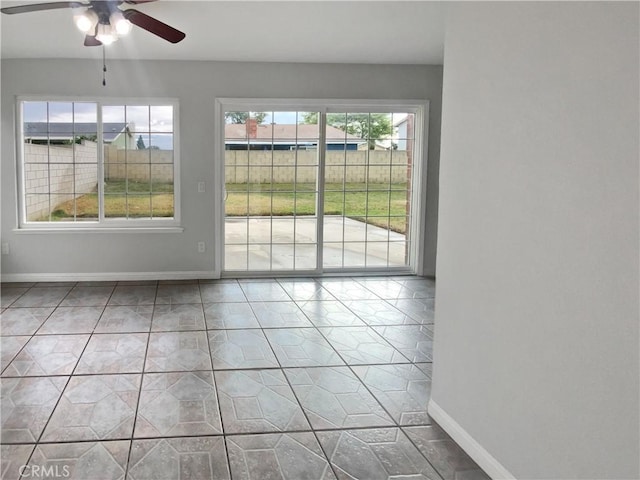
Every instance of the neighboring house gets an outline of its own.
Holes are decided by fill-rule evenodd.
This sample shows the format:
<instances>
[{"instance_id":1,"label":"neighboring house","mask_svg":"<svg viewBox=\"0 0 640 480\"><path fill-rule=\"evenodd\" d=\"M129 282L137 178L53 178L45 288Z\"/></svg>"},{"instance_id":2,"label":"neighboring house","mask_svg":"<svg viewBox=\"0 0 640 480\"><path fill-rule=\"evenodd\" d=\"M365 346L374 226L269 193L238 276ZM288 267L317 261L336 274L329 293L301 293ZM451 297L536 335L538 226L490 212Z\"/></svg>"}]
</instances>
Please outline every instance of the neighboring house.
<instances>
[{"instance_id":1,"label":"neighboring house","mask_svg":"<svg viewBox=\"0 0 640 480\"><path fill-rule=\"evenodd\" d=\"M319 135L318 126L310 124L277 124L253 125L251 122L247 124L225 124L225 140L226 150L247 150L247 145L250 144L250 150L297 150L316 149ZM67 144L75 137L83 137L90 138L96 135L96 123L63 123L25 122L25 142L36 144ZM103 143L122 148L135 148L137 138L126 123L103 123ZM357 150L366 146L367 142L359 137L349 134L335 127L326 126L327 150Z\"/></svg>"},{"instance_id":2,"label":"neighboring house","mask_svg":"<svg viewBox=\"0 0 640 480\"><path fill-rule=\"evenodd\" d=\"M319 133L318 125L312 124L257 124L254 120L244 124L225 124L225 150L312 150L317 148ZM327 150L358 150L359 146L367 144L366 140L347 133L335 127L327 125L326 130L326 136Z\"/></svg>"},{"instance_id":3,"label":"neighboring house","mask_svg":"<svg viewBox=\"0 0 640 480\"><path fill-rule=\"evenodd\" d=\"M97 125L95 122L79 123L69 123L25 122L24 126L25 130L24 134L25 142L36 144L67 144L74 138L81 137L90 138L96 135ZM103 123L103 142L124 148L128 138L128 142L135 141L131 132L126 123L118 122Z\"/></svg>"},{"instance_id":4,"label":"neighboring house","mask_svg":"<svg viewBox=\"0 0 640 480\"><path fill-rule=\"evenodd\" d=\"M409 115L394 124L394 141L397 146L397 150L407 150L407 142L409 126ZM413 123L413 118L411 118L411 123ZM413 129L413 125L411 125L411 129Z\"/></svg>"}]
</instances>

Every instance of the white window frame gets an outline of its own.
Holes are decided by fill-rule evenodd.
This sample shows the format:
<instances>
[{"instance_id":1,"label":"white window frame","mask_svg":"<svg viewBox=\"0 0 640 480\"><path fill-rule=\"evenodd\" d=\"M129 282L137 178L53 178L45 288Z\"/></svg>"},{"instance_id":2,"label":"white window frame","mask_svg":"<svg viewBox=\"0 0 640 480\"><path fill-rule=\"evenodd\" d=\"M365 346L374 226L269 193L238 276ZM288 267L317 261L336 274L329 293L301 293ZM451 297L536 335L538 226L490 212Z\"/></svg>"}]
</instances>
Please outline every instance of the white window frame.
<instances>
[{"instance_id":1,"label":"white window frame","mask_svg":"<svg viewBox=\"0 0 640 480\"><path fill-rule=\"evenodd\" d=\"M214 140L217 146L215 154L214 172L217 194L214 198L214 222L216 233L214 245L214 275L218 278L224 275L225 209L225 179L224 164L225 146L224 141L225 111L274 111L285 110L318 112L323 120L328 113L342 112L346 110L354 113L375 111L381 113L401 110L415 114L414 133L414 152L418 161L412 164L411 226L409 231L410 241L408 267L393 267L380 269L381 274L399 273L424 274L424 255L426 231L426 211L429 116L430 101L425 99L415 100L365 99L245 98L228 98L220 97L215 99L215 119L218 125L215 129ZM291 276L304 276L310 274L356 274L360 273L377 274L374 268L345 268L335 269L322 267L322 228L319 228L317 241L319 246L319 269L312 272L282 272ZM232 276L243 277L243 272L234 272ZM318 222L322 225L322 215L318 215ZM324 189L322 173L320 189ZM267 272L266 276L272 276L275 272ZM318 201L322 202L322 191ZM248 272L252 277L255 272ZM321 158L320 165L324 163Z\"/></svg>"},{"instance_id":2,"label":"white window frame","mask_svg":"<svg viewBox=\"0 0 640 480\"><path fill-rule=\"evenodd\" d=\"M180 167L179 103L177 98L118 98L73 96L25 95L16 97L16 148L18 224L16 232L44 233L48 232L95 231L123 232L150 231L182 232L181 222ZM26 215L23 122L23 109L21 105L25 102L56 102L95 103L97 107L97 141L99 145L97 154L99 210L99 218L95 221L26 221ZM109 219L104 217L104 163L103 134L102 107L109 106L142 106L140 105L157 106L171 105L173 109L173 153L174 217L170 218Z\"/></svg>"}]
</instances>

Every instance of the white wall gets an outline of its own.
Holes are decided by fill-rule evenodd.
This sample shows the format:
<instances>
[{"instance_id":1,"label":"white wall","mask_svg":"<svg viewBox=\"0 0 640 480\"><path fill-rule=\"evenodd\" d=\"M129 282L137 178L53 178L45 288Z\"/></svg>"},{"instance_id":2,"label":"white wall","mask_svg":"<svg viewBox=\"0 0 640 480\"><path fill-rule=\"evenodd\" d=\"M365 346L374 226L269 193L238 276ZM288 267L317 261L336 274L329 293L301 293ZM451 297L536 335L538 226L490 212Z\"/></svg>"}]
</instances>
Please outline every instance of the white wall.
<instances>
[{"instance_id":1,"label":"white wall","mask_svg":"<svg viewBox=\"0 0 640 480\"><path fill-rule=\"evenodd\" d=\"M80 274L127 272L134 274L140 272L206 272L214 270L212 255L196 253L196 242L204 240L213 253L214 226L212 220L213 202L214 102L216 97L430 99L429 196L427 214L428 229L424 272L432 276L435 271L435 253L442 66L389 66L202 62L108 61L107 86L101 86L102 64L98 50L95 60L2 60L2 95L2 242L10 242L11 254L2 256L2 275L29 274ZM184 233L71 233L21 234L13 231L16 225L16 210L14 134L14 114L15 96L36 94L117 97L177 97L180 103L182 215ZM196 183L204 179L209 187L206 194L196 194Z\"/></svg>"},{"instance_id":2,"label":"white wall","mask_svg":"<svg viewBox=\"0 0 640 480\"><path fill-rule=\"evenodd\" d=\"M509 472L518 479L639 478L639 378L638 357L639 281L639 194L639 68L638 3L473 2L451 6L445 45L439 222L433 389L430 410L493 474Z\"/></svg>"}]
</instances>

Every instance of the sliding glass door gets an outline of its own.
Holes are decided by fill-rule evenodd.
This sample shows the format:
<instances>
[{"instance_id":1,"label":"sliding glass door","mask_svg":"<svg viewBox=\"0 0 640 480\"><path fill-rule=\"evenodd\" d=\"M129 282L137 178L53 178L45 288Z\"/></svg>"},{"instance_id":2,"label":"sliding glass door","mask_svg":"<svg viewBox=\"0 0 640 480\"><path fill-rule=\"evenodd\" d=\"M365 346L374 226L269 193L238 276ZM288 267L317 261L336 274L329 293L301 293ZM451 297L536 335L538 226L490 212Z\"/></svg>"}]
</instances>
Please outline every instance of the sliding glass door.
<instances>
[{"instance_id":1,"label":"sliding glass door","mask_svg":"<svg viewBox=\"0 0 640 480\"><path fill-rule=\"evenodd\" d=\"M224 156L225 178L225 270L229 272L316 271L318 267L318 218L317 214L319 153L320 134L316 113L314 122L308 112L292 111L249 112L227 111L225 115L225 152Z\"/></svg>"},{"instance_id":2,"label":"sliding glass door","mask_svg":"<svg viewBox=\"0 0 640 480\"><path fill-rule=\"evenodd\" d=\"M416 258L415 237L419 229L413 212L420 204L413 181L418 160L416 125L419 121L420 108L368 107L344 108L319 105L317 109L274 109L255 103L242 108L220 108L220 116L224 118L223 161L224 191L222 225L221 273L227 276L240 276L282 273L301 275L328 272L372 271L401 272L411 271Z\"/></svg>"},{"instance_id":3,"label":"sliding glass door","mask_svg":"<svg viewBox=\"0 0 640 480\"><path fill-rule=\"evenodd\" d=\"M341 111L328 113L326 117L326 137L325 142L323 268L331 270L373 268L407 267L409 262L409 252L411 213L411 182L414 114L406 112L395 113L366 111L360 112Z\"/></svg>"}]
</instances>

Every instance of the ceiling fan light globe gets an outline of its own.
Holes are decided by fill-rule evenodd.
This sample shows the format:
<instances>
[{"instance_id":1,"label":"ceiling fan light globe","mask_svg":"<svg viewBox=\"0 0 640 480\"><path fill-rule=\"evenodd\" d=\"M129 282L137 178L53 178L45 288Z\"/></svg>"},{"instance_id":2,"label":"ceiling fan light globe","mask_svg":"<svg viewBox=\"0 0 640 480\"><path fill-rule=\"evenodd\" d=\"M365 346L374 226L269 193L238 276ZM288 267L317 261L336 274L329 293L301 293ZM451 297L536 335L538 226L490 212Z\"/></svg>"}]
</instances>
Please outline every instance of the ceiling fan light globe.
<instances>
[{"instance_id":1,"label":"ceiling fan light globe","mask_svg":"<svg viewBox=\"0 0 640 480\"><path fill-rule=\"evenodd\" d=\"M105 45L109 45L116 41L118 37L116 32L112 25L108 24L104 24L100 23L102 24L98 24L97 34L96 34L95 38L103 44Z\"/></svg>"},{"instance_id":2,"label":"ceiling fan light globe","mask_svg":"<svg viewBox=\"0 0 640 480\"><path fill-rule=\"evenodd\" d=\"M96 13L92 10L86 10L86 11L78 13L74 15L74 21L77 27L81 32L86 33L92 32L95 28L98 21L98 17Z\"/></svg>"},{"instance_id":3,"label":"ceiling fan light globe","mask_svg":"<svg viewBox=\"0 0 640 480\"><path fill-rule=\"evenodd\" d=\"M118 35L121 36L129 34L132 28L132 24L127 20L123 18L121 18L112 23Z\"/></svg>"}]
</instances>

